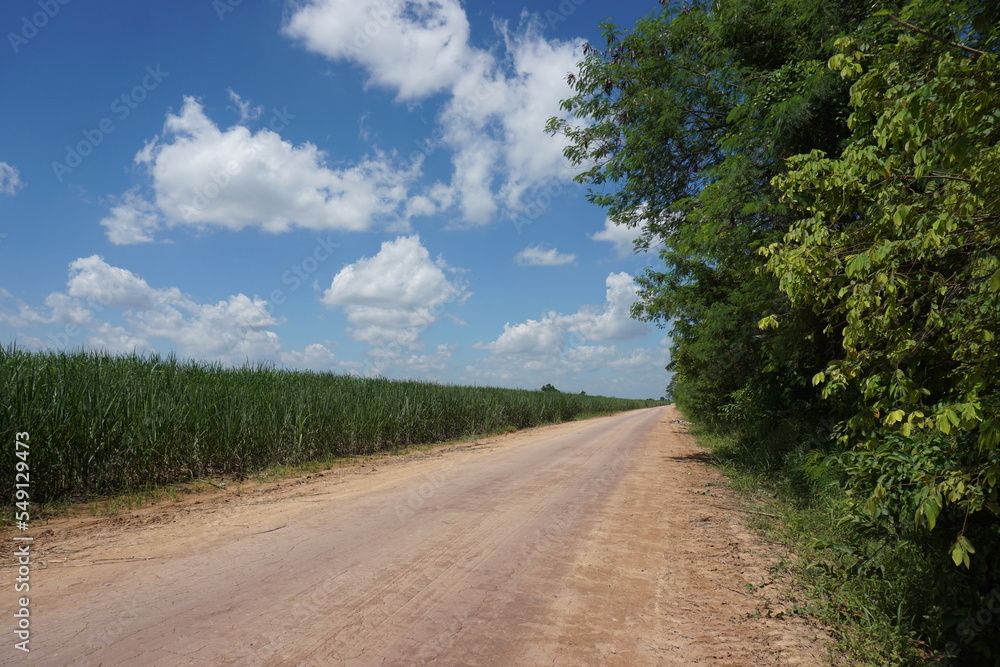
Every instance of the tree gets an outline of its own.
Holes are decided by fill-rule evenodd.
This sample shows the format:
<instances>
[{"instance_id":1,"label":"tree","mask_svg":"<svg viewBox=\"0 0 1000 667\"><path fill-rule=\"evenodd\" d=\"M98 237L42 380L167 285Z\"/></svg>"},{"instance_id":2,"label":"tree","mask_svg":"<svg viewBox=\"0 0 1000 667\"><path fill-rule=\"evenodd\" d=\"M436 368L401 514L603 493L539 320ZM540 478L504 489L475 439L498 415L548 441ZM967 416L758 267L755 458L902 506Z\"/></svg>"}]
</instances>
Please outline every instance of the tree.
<instances>
[{"instance_id":1,"label":"tree","mask_svg":"<svg viewBox=\"0 0 1000 667\"><path fill-rule=\"evenodd\" d=\"M826 322L825 332L841 342L840 351L813 378L827 396L852 391L856 409L841 434L847 452L830 462L847 471L854 520L886 523L893 532L911 525L930 532L938 523L947 522L954 562L968 567L975 548L968 536L978 513L997 514L1000 472L1000 350L994 338L1000 333L1000 74L998 55L997 2L948 1L909 4L899 16L882 11L880 19L893 27L898 37L886 46L858 37L840 39L830 67L852 82L851 142L834 158L817 149L789 160L790 172L775 179L786 203L805 216L794 223L783 240L764 249L769 268L794 304L808 306ZM767 327L780 323L781 315L765 319ZM987 519L988 531L995 535L996 521Z\"/></svg>"},{"instance_id":2,"label":"tree","mask_svg":"<svg viewBox=\"0 0 1000 667\"><path fill-rule=\"evenodd\" d=\"M628 32L604 25L605 48L587 47L578 71L568 76L576 94L562 104L571 119L552 119L548 127L571 141L565 154L581 169L578 179L615 222L641 230L640 248L662 243L662 264L637 277L641 297L632 314L672 329L672 381L667 393L690 418L739 437L754 466L815 493L821 482L844 491L843 517L853 521L853 553L873 537L882 543L858 561L859 567L881 553L916 555L931 583L881 611L913 620L931 640L963 640L963 661L1000 655L994 632L961 637L961 623L986 605L985 593L1000 584L1000 500L1000 361L995 338L1000 327L1000 78L997 59L998 0L839 0L695 0L648 15Z\"/></svg>"},{"instance_id":3,"label":"tree","mask_svg":"<svg viewBox=\"0 0 1000 667\"><path fill-rule=\"evenodd\" d=\"M690 416L725 427L773 422L808 413L817 403L809 381L813 369L827 358L821 325L807 308L788 314L785 329L763 333L756 325L762 316L791 307L772 275L757 270L765 263L755 250L779 240L793 220L769 182L790 155L815 148L834 151L846 137L847 85L824 65L833 52L833 40L867 14L863 2L726 0L719 2L668 3L664 9L639 21L628 34L604 24L605 49L585 46L586 58L568 78L577 95L563 102L563 109L584 122L552 118L548 130L564 134L571 141L565 155L582 169L576 180L592 185L589 200L606 208L614 222L642 230L642 245L662 244L663 268L651 268L637 279L641 294L634 315L672 329L672 396Z\"/></svg>"}]
</instances>

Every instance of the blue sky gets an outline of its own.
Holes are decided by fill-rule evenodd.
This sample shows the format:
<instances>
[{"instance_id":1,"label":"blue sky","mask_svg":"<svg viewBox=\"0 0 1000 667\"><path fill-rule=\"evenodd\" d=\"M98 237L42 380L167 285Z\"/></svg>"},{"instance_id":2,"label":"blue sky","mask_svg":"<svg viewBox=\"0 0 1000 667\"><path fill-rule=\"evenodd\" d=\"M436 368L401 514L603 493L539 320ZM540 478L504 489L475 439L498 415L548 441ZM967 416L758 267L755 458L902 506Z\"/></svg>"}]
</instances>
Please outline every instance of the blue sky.
<instances>
[{"instance_id":1,"label":"blue sky","mask_svg":"<svg viewBox=\"0 0 1000 667\"><path fill-rule=\"evenodd\" d=\"M36 349L99 348L115 352L152 351L227 363L267 361L288 368L531 388L550 383L563 390L643 398L662 396L667 380L667 332L627 317L636 292L631 278L658 259L631 251L632 232L609 224L602 210L588 203L562 153L563 139L544 134L544 124L570 93L564 75L575 70L584 41L601 44L598 24L607 19L626 27L659 6L655 1L465 2L454 0L149 0L139 3L64 0L9 1L0 5L0 72L5 98L0 117L0 342Z\"/></svg>"}]
</instances>

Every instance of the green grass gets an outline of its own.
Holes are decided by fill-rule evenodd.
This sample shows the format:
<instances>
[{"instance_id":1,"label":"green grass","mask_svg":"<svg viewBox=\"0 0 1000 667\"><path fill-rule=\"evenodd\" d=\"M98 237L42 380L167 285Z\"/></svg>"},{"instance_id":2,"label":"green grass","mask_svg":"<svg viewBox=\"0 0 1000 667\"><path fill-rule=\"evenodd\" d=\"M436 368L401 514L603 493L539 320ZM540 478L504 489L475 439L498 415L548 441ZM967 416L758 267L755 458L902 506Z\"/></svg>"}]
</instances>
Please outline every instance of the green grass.
<instances>
[{"instance_id":1,"label":"green grass","mask_svg":"<svg viewBox=\"0 0 1000 667\"><path fill-rule=\"evenodd\" d=\"M115 356L91 352L34 353L0 345L0 429L8 473L0 478L0 493L13 497L16 432L30 433L31 502L58 502L62 499L143 492L161 485L204 477L249 476L272 467L396 449L412 445L494 433L655 405L659 403L584 395L483 387L456 386L275 369L266 365L233 367L150 356Z\"/></svg>"},{"instance_id":2,"label":"green grass","mask_svg":"<svg viewBox=\"0 0 1000 667\"><path fill-rule=\"evenodd\" d=\"M842 494L836 486L806 479L797 474L803 467L796 458L805 453L788 452L781 463L767 460L766 444L749 445L696 426L692 430L700 442L709 448L736 491L740 492L757 513L749 515L752 528L770 541L785 545L795 557L774 568L802 596L799 611L830 630L836 640L839 659L844 664L877 666L934 664L915 632L915 615L929 612L920 608L920 590L925 590L932 571L926 558L905 541L889 542L860 534L854 526L840 522Z\"/></svg>"}]
</instances>

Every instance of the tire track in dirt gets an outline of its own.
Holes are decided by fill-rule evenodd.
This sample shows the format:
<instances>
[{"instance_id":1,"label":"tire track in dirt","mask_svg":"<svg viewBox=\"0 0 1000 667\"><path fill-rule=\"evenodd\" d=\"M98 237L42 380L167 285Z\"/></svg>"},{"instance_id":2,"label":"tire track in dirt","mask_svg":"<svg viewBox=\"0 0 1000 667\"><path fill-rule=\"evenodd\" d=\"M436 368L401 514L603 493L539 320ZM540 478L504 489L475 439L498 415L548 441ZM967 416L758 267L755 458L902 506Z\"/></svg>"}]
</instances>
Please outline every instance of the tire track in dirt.
<instances>
[{"instance_id":1,"label":"tire track in dirt","mask_svg":"<svg viewBox=\"0 0 1000 667\"><path fill-rule=\"evenodd\" d=\"M558 458L547 455L545 461L531 464L530 473L520 480L512 475L513 470L523 470L525 464L518 462L516 468L493 471L496 482L479 487L477 501L470 505L468 485L458 486L453 497L443 498L435 511L426 511L420 518L427 523L452 522L454 527L416 561L390 577L369 587L366 593L338 606L338 611L347 619L365 618L360 628L353 622L345 623L334 637L321 638L299 651L283 654L283 660L300 663L304 661L373 664L377 657L392 660L408 654L419 660L435 659L448 643L449 629L467 624L472 616L483 616L482 606L487 594L497 595L498 583L489 584L493 590L478 594L473 591L482 590L482 582L468 582L488 571L495 580L519 564L520 555L508 552L513 544L523 549L524 541L549 522L553 505L575 500L550 491L564 489L565 482L580 475L582 470L603 472L609 446L623 430L635 428L615 426L606 435L580 446L575 436L564 436ZM383 638L416 626L423 636L395 642L389 649L373 654ZM443 623L429 612L435 609L448 609L449 620Z\"/></svg>"}]
</instances>

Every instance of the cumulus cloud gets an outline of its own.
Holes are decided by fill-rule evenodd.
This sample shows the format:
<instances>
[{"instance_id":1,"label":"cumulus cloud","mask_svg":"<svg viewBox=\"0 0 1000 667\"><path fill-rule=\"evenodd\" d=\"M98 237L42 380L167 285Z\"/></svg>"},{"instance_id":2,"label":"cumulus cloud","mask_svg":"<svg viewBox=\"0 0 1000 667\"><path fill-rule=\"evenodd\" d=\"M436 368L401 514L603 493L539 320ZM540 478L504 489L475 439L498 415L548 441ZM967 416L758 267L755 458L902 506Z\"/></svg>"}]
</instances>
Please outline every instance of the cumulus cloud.
<instances>
[{"instance_id":1,"label":"cumulus cloud","mask_svg":"<svg viewBox=\"0 0 1000 667\"><path fill-rule=\"evenodd\" d=\"M555 355L563 352L565 333L562 317L556 314L548 314L540 320L531 319L513 325L505 323L503 331L497 339L490 343L478 343L476 348L489 350L497 355L533 357Z\"/></svg>"},{"instance_id":2,"label":"cumulus cloud","mask_svg":"<svg viewBox=\"0 0 1000 667\"><path fill-rule=\"evenodd\" d=\"M452 96L441 115L444 142L453 152L454 177L452 181L466 224L490 223L498 207L513 215L530 204L533 193L556 180L566 180L572 175L563 156L566 139L547 135L544 130L547 119L558 112L560 101L572 94L564 82L566 72L574 70L582 55L576 43L546 40L530 21L524 31L514 32L503 26L504 45L508 56L505 60L489 60L486 67L469 69L452 87Z\"/></svg>"},{"instance_id":3,"label":"cumulus cloud","mask_svg":"<svg viewBox=\"0 0 1000 667\"><path fill-rule=\"evenodd\" d=\"M650 367L662 368L667 363L663 351L653 351L643 348L639 348L626 355L607 360L607 365L612 368L620 370L635 371L652 368Z\"/></svg>"},{"instance_id":4,"label":"cumulus cloud","mask_svg":"<svg viewBox=\"0 0 1000 667\"><path fill-rule=\"evenodd\" d=\"M308 345L301 351L283 352L280 357L282 362L287 365L315 371L331 371L338 365L334 353L325 346L317 343Z\"/></svg>"},{"instance_id":5,"label":"cumulus cloud","mask_svg":"<svg viewBox=\"0 0 1000 667\"><path fill-rule=\"evenodd\" d=\"M396 345L373 348L370 353L369 363L364 365L365 373L370 376L424 376L439 377L447 371L449 362L457 346L452 344L439 344L431 353L421 354L406 350Z\"/></svg>"},{"instance_id":6,"label":"cumulus cloud","mask_svg":"<svg viewBox=\"0 0 1000 667\"><path fill-rule=\"evenodd\" d=\"M427 354L411 354L401 360L401 366L411 372L427 375L435 376L445 372L448 362L457 346L449 344L439 344L435 349L433 353Z\"/></svg>"},{"instance_id":7,"label":"cumulus cloud","mask_svg":"<svg viewBox=\"0 0 1000 667\"><path fill-rule=\"evenodd\" d=\"M586 305L575 313L566 315L555 312L546 313L540 320L531 319L515 324L505 323L503 332L492 342L474 344L476 348L490 351L495 355L517 357L543 357L561 354L565 349L577 349L583 342L598 343L629 340L648 333L649 325L630 318L630 309L636 298L636 287L629 273L610 273L606 280L605 302L602 306ZM572 337L577 340L577 345L570 345Z\"/></svg>"},{"instance_id":8,"label":"cumulus cloud","mask_svg":"<svg viewBox=\"0 0 1000 667\"><path fill-rule=\"evenodd\" d=\"M530 23L524 32L510 33L505 30L505 43L513 62L514 74L506 78L497 117L503 126L503 157L507 172L501 193L508 208L518 209L526 194L535 186L551 179L569 180L574 173L568 166L563 153L567 139L546 135L544 128L549 118L559 114L560 102L572 93L565 81L566 74L574 70L582 57L581 40L563 41L547 40L541 35L538 23ZM484 126L494 120L488 117L483 119Z\"/></svg>"},{"instance_id":9,"label":"cumulus cloud","mask_svg":"<svg viewBox=\"0 0 1000 667\"><path fill-rule=\"evenodd\" d=\"M181 226L220 227L234 231L254 227L276 233L299 227L317 230L367 230L380 223L395 223L404 218L409 185L419 175L419 161L401 169L389 155L376 154L351 165L334 169L327 165L327 156L311 143L293 145L272 129L264 128L255 132L241 124L223 130L205 114L203 106L195 99L187 96L179 113L167 116L162 135L151 140L135 157L135 162L147 170L152 180L152 196L143 197L137 190L128 191L101 222L112 242L120 244L148 242L159 228ZM244 100L232 93L245 122L258 112Z\"/></svg>"},{"instance_id":10,"label":"cumulus cloud","mask_svg":"<svg viewBox=\"0 0 1000 667\"><path fill-rule=\"evenodd\" d=\"M0 287L0 324L14 329L45 323L48 319L36 309L16 298L6 289Z\"/></svg>"},{"instance_id":11,"label":"cumulus cloud","mask_svg":"<svg viewBox=\"0 0 1000 667\"><path fill-rule=\"evenodd\" d=\"M560 253L557 249L553 248L547 249L537 245L530 245L516 254L514 259L517 264L524 266L555 266L573 263L576 259L576 255Z\"/></svg>"},{"instance_id":12,"label":"cumulus cloud","mask_svg":"<svg viewBox=\"0 0 1000 667\"><path fill-rule=\"evenodd\" d=\"M662 211L655 214L651 214L644 202L621 216L621 223L617 223L609 217L604 220L604 227L601 231L588 235L592 240L611 243L618 257L623 258L630 255L655 251L661 247L663 235L671 235L683 219L683 214L678 212Z\"/></svg>"},{"instance_id":13,"label":"cumulus cloud","mask_svg":"<svg viewBox=\"0 0 1000 667\"><path fill-rule=\"evenodd\" d=\"M651 333L650 325L630 318L630 310L637 298L637 288L629 274L622 272L607 275L604 304L586 305L571 314L548 311L539 318L505 324L501 333L493 341L476 343L472 346L489 354L464 367L463 380L480 382L487 380L536 389L546 383L553 383L561 390L576 391L594 386L613 387L621 395L646 396L662 394L663 371L669 360L669 350L662 342L653 348L643 347L630 348L631 342Z\"/></svg>"},{"instance_id":14,"label":"cumulus cloud","mask_svg":"<svg viewBox=\"0 0 1000 667\"><path fill-rule=\"evenodd\" d=\"M352 326L351 333L356 340L364 341L377 350L388 347L416 349L420 347L420 332L439 318L447 302L461 303L471 295L462 280L447 277L449 266L441 259L433 260L416 234L384 242L377 254L345 266L336 274L321 300L326 306L342 308Z\"/></svg>"},{"instance_id":15,"label":"cumulus cloud","mask_svg":"<svg viewBox=\"0 0 1000 667\"><path fill-rule=\"evenodd\" d=\"M132 328L145 338L159 338L171 341L183 356L239 363L248 360L274 360L279 353L280 343L277 334L269 329L280 323L269 313L267 301L238 294L213 304L200 304L183 297L178 303L164 304L157 308L128 313L126 317L132 324Z\"/></svg>"},{"instance_id":16,"label":"cumulus cloud","mask_svg":"<svg viewBox=\"0 0 1000 667\"><path fill-rule=\"evenodd\" d=\"M299 5L283 27L284 34L327 58L357 64L368 74L369 84L393 90L399 100L413 102L441 93L448 95L440 116L439 142L451 151L453 172L448 200L458 206L463 224L487 224L500 213L515 214L524 207L532 191L555 179L567 180L570 176L562 153L566 139L545 134L545 123L559 108L559 102L571 94L564 77L581 58L580 41L545 40L538 19L527 14L517 30L498 24L504 52L500 54L471 45L468 17L457 0L310 0Z\"/></svg>"},{"instance_id":17,"label":"cumulus cloud","mask_svg":"<svg viewBox=\"0 0 1000 667\"><path fill-rule=\"evenodd\" d=\"M130 271L108 265L101 256L94 255L89 257L77 259L70 264L70 277L67 283L67 294L77 299L88 300L107 306L140 309L151 308L159 302L177 302L183 299L177 287L164 290L153 290L146 281Z\"/></svg>"},{"instance_id":18,"label":"cumulus cloud","mask_svg":"<svg viewBox=\"0 0 1000 667\"><path fill-rule=\"evenodd\" d=\"M61 292L53 292L46 297L44 303L49 309L49 317L42 319L46 323L53 323L71 327L89 328L98 324L95 314L104 308L99 304L90 304Z\"/></svg>"},{"instance_id":19,"label":"cumulus cloud","mask_svg":"<svg viewBox=\"0 0 1000 667\"><path fill-rule=\"evenodd\" d=\"M152 352L150 345L144 338L133 335L126 327L111 324L107 322L102 322L91 329L85 339L85 347L92 349L98 349L113 354L128 354L134 352Z\"/></svg>"},{"instance_id":20,"label":"cumulus cloud","mask_svg":"<svg viewBox=\"0 0 1000 667\"><path fill-rule=\"evenodd\" d=\"M231 88L227 91L231 102L234 104L240 115L240 125L245 124L250 121L260 118L263 112L263 107L258 105L253 105L250 101L243 98Z\"/></svg>"},{"instance_id":21,"label":"cumulus cloud","mask_svg":"<svg viewBox=\"0 0 1000 667\"><path fill-rule=\"evenodd\" d=\"M15 195L25 184L21 181L19 172L17 168L5 162L0 162L0 193Z\"/></svg>"},{"instance_id":22,"label":"cumulus cloud","mask_svg":"<svg viewBox=\"0 0 1000 667\"><path fill-rule=\"evenodd\" d=\"M175 287L153 287L132 271L110 265L97 254L71 262L65 291L52 292L44 299L44 308L34 308L15 299L5 290L0 290L0 322L14 328L55 325L57 331L49 336L50 343L72 347L79 344L119 352L153 350L151 341L159 339L168 341L184 357L239 363L248 360L275 360L280 350L279 336L271 329L281 323L270 313L266 300L238 293L215 303L198 303Z\"/></svg>"},{"instance_id":23,"label":"cumulus cloud","mask_svg":"<svg viewBox=\"0 0 1000 667\"><path fill-rule=\"evenodd\" d=\"M604 227L601 231L588 235L592 240L610 243L618 257L622 258L631 255L635 250L635 242L640 236L640 230L623 225L619 225L613 222L610 218L605 218Z\"/></svg>"},{"instance_id":24,"label":"cumulus cloud","mask_svg":"<svg viewBox=\"0 0 1000 667\"><path fill-rule=\"evenodd\" d=\"M562 355L519 357L492 355L464 367L464 380L481 382L486 380L536 389L547 383L552 383L563 391L575 391L592 386L614 387L619 391L637 396L662 394L663 370L670 358L666 350L645 348L625 349L613 345L581 345L566 349Z\"/></svg>"},{"instance_id":25,"label":"cumulus cloud","mask_svg":"<svg viewBox=\"0 0 1000 667\"><path fill-rule=\"evenodd\" d=\"M649 324L631 318L630 311L637 298L637 288L631 276L625 272L609 274L606 280L605 302L601 307L585 306L575 313L562 318L568 331L579 334L584 340L600 342L626 340L640 336L649 331Z\"/></svg>"},{"instance_id":26,"label":"cumulus cloud","mask_svg":"<svg viewBox=\"0 0 1000 667\"><path fill-rule=\"evenodd\" d=\"M309 50L334 59L350 60L364 67L370 73L371 83L396 90L401 100L414 100L448 88L469 64L475 53L469 46L469 25L464 11L457 0L378 0L367 2L355 0L315 0L303 4L291 15L283 30L284 34L303 43Z\"/></svg>"},{"instance_id":27,"label":"cumulus cloud","mask_svg":"<svg viewBox=\"0 0 1000 667\"><path fill-rule=\"evenodd\" d=\"M444 315L447 304L460 304L471 295L464 281L454 276L461 271L448 266L442 258L433 259L416 234L384 242L378 253L347 265L338 272L321 299L326 306L343 308L354 338L370 345L368 363L339 359L327 345L313 342L298 350L284 350L274 329L284 323L274 315L268 301L240 293L214 302L200 302L175 287L156 287L131 270L111 265L97 254L71 261L65 289L50 293L39 307L31 306L0 287L0 325L17 332L16 339L36 347L89 347L115 352L151 352L164 342L182 357L238 364L247 361L267 361L315 371L347 371L378 375L406 373L441 376L458 346L442 343L424 352L421 332Z\"/></svg>"},{"instance_id":28,"label":"cumulus cloud","mask_svg":"<svg viewBox=\"0 0 1000 667\"><path fill-rule=\"evenodd\" d=\"M111 209L110 214L101 220L100 224L105 227L108 239L113 243L119 245L125 245L152 242L156 231L164 224L164 219L155 205L143 198L137 188L133 188L122 195L113 199L115 205Z\"/></svg>"}]
</instances>

